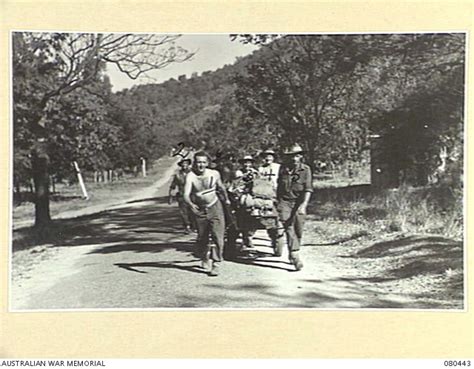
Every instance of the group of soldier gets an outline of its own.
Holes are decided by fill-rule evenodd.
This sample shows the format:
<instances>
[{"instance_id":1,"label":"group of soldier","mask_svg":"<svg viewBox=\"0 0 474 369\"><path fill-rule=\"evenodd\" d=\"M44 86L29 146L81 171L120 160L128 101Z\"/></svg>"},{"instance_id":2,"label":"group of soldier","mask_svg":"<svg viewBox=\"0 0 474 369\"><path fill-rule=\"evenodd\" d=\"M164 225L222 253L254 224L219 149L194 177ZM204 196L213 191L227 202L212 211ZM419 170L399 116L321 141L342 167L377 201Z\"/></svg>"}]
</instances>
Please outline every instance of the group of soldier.
<instances>
[{"instance_id":1,"label":"group of soldier","mask_svg":"<svg viewBox=\"0 0 474 369\"><path fill-rule=\"evenodd\" d=\"M195 152L193 159L184 158L177 164L181 167L174 175L169 190L169 203L171 203L173 191L177 189L176 195L185 233L197 232L196 253L202 262L202 266L210 276L219 276L219 266L226 256L225 247L229 248L229 233L235 233L236 225L232 216L234 206L233 195L242 190L236 183L251 183L256 177L270 181L275 195L274 199L277 227L267 228L274 250L274 256L281 256L283 238L285 234L291 263L298 272L304 267L300 254L300 249L308 203L312 192L312 176L310 167L303 162L304 151L297 143L283 151L281 164L276 162L277 154L273 149L267 149L260 153L261 165L256 167L254 158L248 154L239 160L240 168L236 170L233 158L211 160L204 151ZM252 248L253 229L241 230L243 248ZM208 242L210 235L214 243Z\"/></svg>"}]
</instances>

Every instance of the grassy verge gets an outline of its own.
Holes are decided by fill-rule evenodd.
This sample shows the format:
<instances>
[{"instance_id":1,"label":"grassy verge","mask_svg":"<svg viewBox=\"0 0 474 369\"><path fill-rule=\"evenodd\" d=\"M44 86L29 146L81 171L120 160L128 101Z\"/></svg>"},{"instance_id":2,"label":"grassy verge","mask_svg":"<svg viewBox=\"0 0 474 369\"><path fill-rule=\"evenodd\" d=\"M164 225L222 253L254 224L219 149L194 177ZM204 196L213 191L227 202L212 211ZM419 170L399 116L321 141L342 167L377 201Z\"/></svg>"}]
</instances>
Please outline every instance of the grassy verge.
<instances>
[{"instance_id":1,"label":"grassy verge","mask_svg":"<svg viewBox=\"0 0 474 369\"><path fill-rule=\"evenodd\" d=\"M406 186L395 189L374 192L369 185L358 185L338 188L320 188L315 191L314 200L310 209L311 213L322 219L336 219L361 225L369 231L398 232L414 234L435 234L458 240L463 239L463 211L462 190L445 187L431 187L415 188Z\"/></svg>"},{"instance_id":2,"label":"grassy verge","mask_svg":"<svg viewBox=\"0 0 474 369\"><path fill-rule=\"evenodd\" d=\"M106 183L86 183L86 185L89 196L88 200L83 199L79 184L69 186L63 185L57 186L57 193L51 195L50 210L53 219L60 217L66 213L71 214L79 213L83 210L113 205L125 201L135 194L153 185L176 160L175 158L165 157L156 161L153 166L149 170L147 177L126 177L117 181ZM34 204L31 202L25 202L13 206L13 229L32 225L34 221Z\"/></svg>"},{"instance_id":3,"label":"grassy verge","mask_svg":"<svg viewBox=\"0 0 474 369\"><path fill-rule=\"evenodd\" d=\"M331 246L340 247L345 256L361 262L360 275L367 273L363 280L405 296L410 296L419 301L419 307L455 309L463 308L464 269L463 264L464 247L463 242L463 211L462 190L457 190L447 187L427 187L421 188L403 187L393 190L374 192L368 184L341 188L317 188L309 209L310 221L306 230L313 234L315 246Z\"/></svg>"}]
</instances>

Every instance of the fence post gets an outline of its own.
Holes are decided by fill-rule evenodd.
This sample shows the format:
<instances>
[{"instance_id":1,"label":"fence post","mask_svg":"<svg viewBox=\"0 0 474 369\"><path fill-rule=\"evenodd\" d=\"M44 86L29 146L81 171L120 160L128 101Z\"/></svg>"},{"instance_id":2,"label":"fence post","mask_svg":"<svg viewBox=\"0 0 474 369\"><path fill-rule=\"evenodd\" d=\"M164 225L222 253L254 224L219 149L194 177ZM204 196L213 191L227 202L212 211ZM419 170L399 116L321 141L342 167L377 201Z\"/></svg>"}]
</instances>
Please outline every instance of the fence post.
<instances>
[{"instance_id":1,"label":"fence post","mask_svg":"<svg viewBox=\"0 0 474 369\"><path fill-rule=\"evenodd\" d=\"M73 162L75 168L79 183L81 187L82 193L83 191L83 196L86 200L89 198L87 192L83 179L83 178L78 165L76 161Z\"/></svg>"},{"instance_id":2,"label":"fence post","mask_svg":"<svg viewBox=\"0 0 474 369\"><path fill-rule=\"evenodd\" d=\"M141 160L142 170L143 177L146 177L146 160L142 157L139 159Z\"/></svg>"}]
</instances>

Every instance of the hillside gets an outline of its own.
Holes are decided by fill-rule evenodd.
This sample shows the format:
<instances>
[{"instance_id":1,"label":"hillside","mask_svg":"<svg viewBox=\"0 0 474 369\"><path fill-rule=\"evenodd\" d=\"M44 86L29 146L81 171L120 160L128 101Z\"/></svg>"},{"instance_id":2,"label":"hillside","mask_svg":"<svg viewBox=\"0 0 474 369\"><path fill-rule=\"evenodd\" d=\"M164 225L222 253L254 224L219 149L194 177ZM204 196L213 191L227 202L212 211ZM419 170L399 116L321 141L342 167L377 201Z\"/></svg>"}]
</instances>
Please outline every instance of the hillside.
<instances>
[{"instance_id":1,"label":"hillside","mask_svg":"<svg viewBox=\"0 0 474 369\"><path fill-rule=\"evenodd\" d=\"M195 74L188 79L184 74L176 79L171 79L162 83L158 83L139 85L114 93L121 107L126 107L136 113L135 118L145 117L152 124L152 128L158 135L168 137L164 143L168 148L178 141L185 140L184 130L192 128L197 129L214 116L222 104L233 95L235 88L233 80L236 75L244 73L246 66L255 62L262 52L258 50L252 54L245 57L238 58L234 64L225 66L215 71L204 72L200 75Z\"/></svg>"}]
</instances>

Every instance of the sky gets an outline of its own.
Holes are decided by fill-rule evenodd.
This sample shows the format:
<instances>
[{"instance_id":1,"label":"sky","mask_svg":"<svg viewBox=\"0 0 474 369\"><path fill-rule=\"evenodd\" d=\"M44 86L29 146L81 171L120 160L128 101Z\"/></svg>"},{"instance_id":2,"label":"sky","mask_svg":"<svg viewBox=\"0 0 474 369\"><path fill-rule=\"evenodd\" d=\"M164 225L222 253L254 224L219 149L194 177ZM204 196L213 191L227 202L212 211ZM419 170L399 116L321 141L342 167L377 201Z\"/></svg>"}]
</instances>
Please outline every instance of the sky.
<instances>
[{"instance_id":1,"label":"sky","mask_svg":"<svg viewBox=\"0 0 474 369\"><path fill-rule=\"evenodd\" d=\"M199 75L204 71L213 71L227 64L235 63L236 57L248 55L259 47L252 45L245 45L237 41L231 41L228 34L186 34L176 41L176 44L188 50L196 53L192 59L182 63L173 63L162 69L156 71L150 74L155 80L146 79L132 80L122 73L113 65L107 65L107 72L113 86L112 88L114 92L143 83L159 83L183 75L189 77L196 71Z\"/></svg>"}]
</instances>

